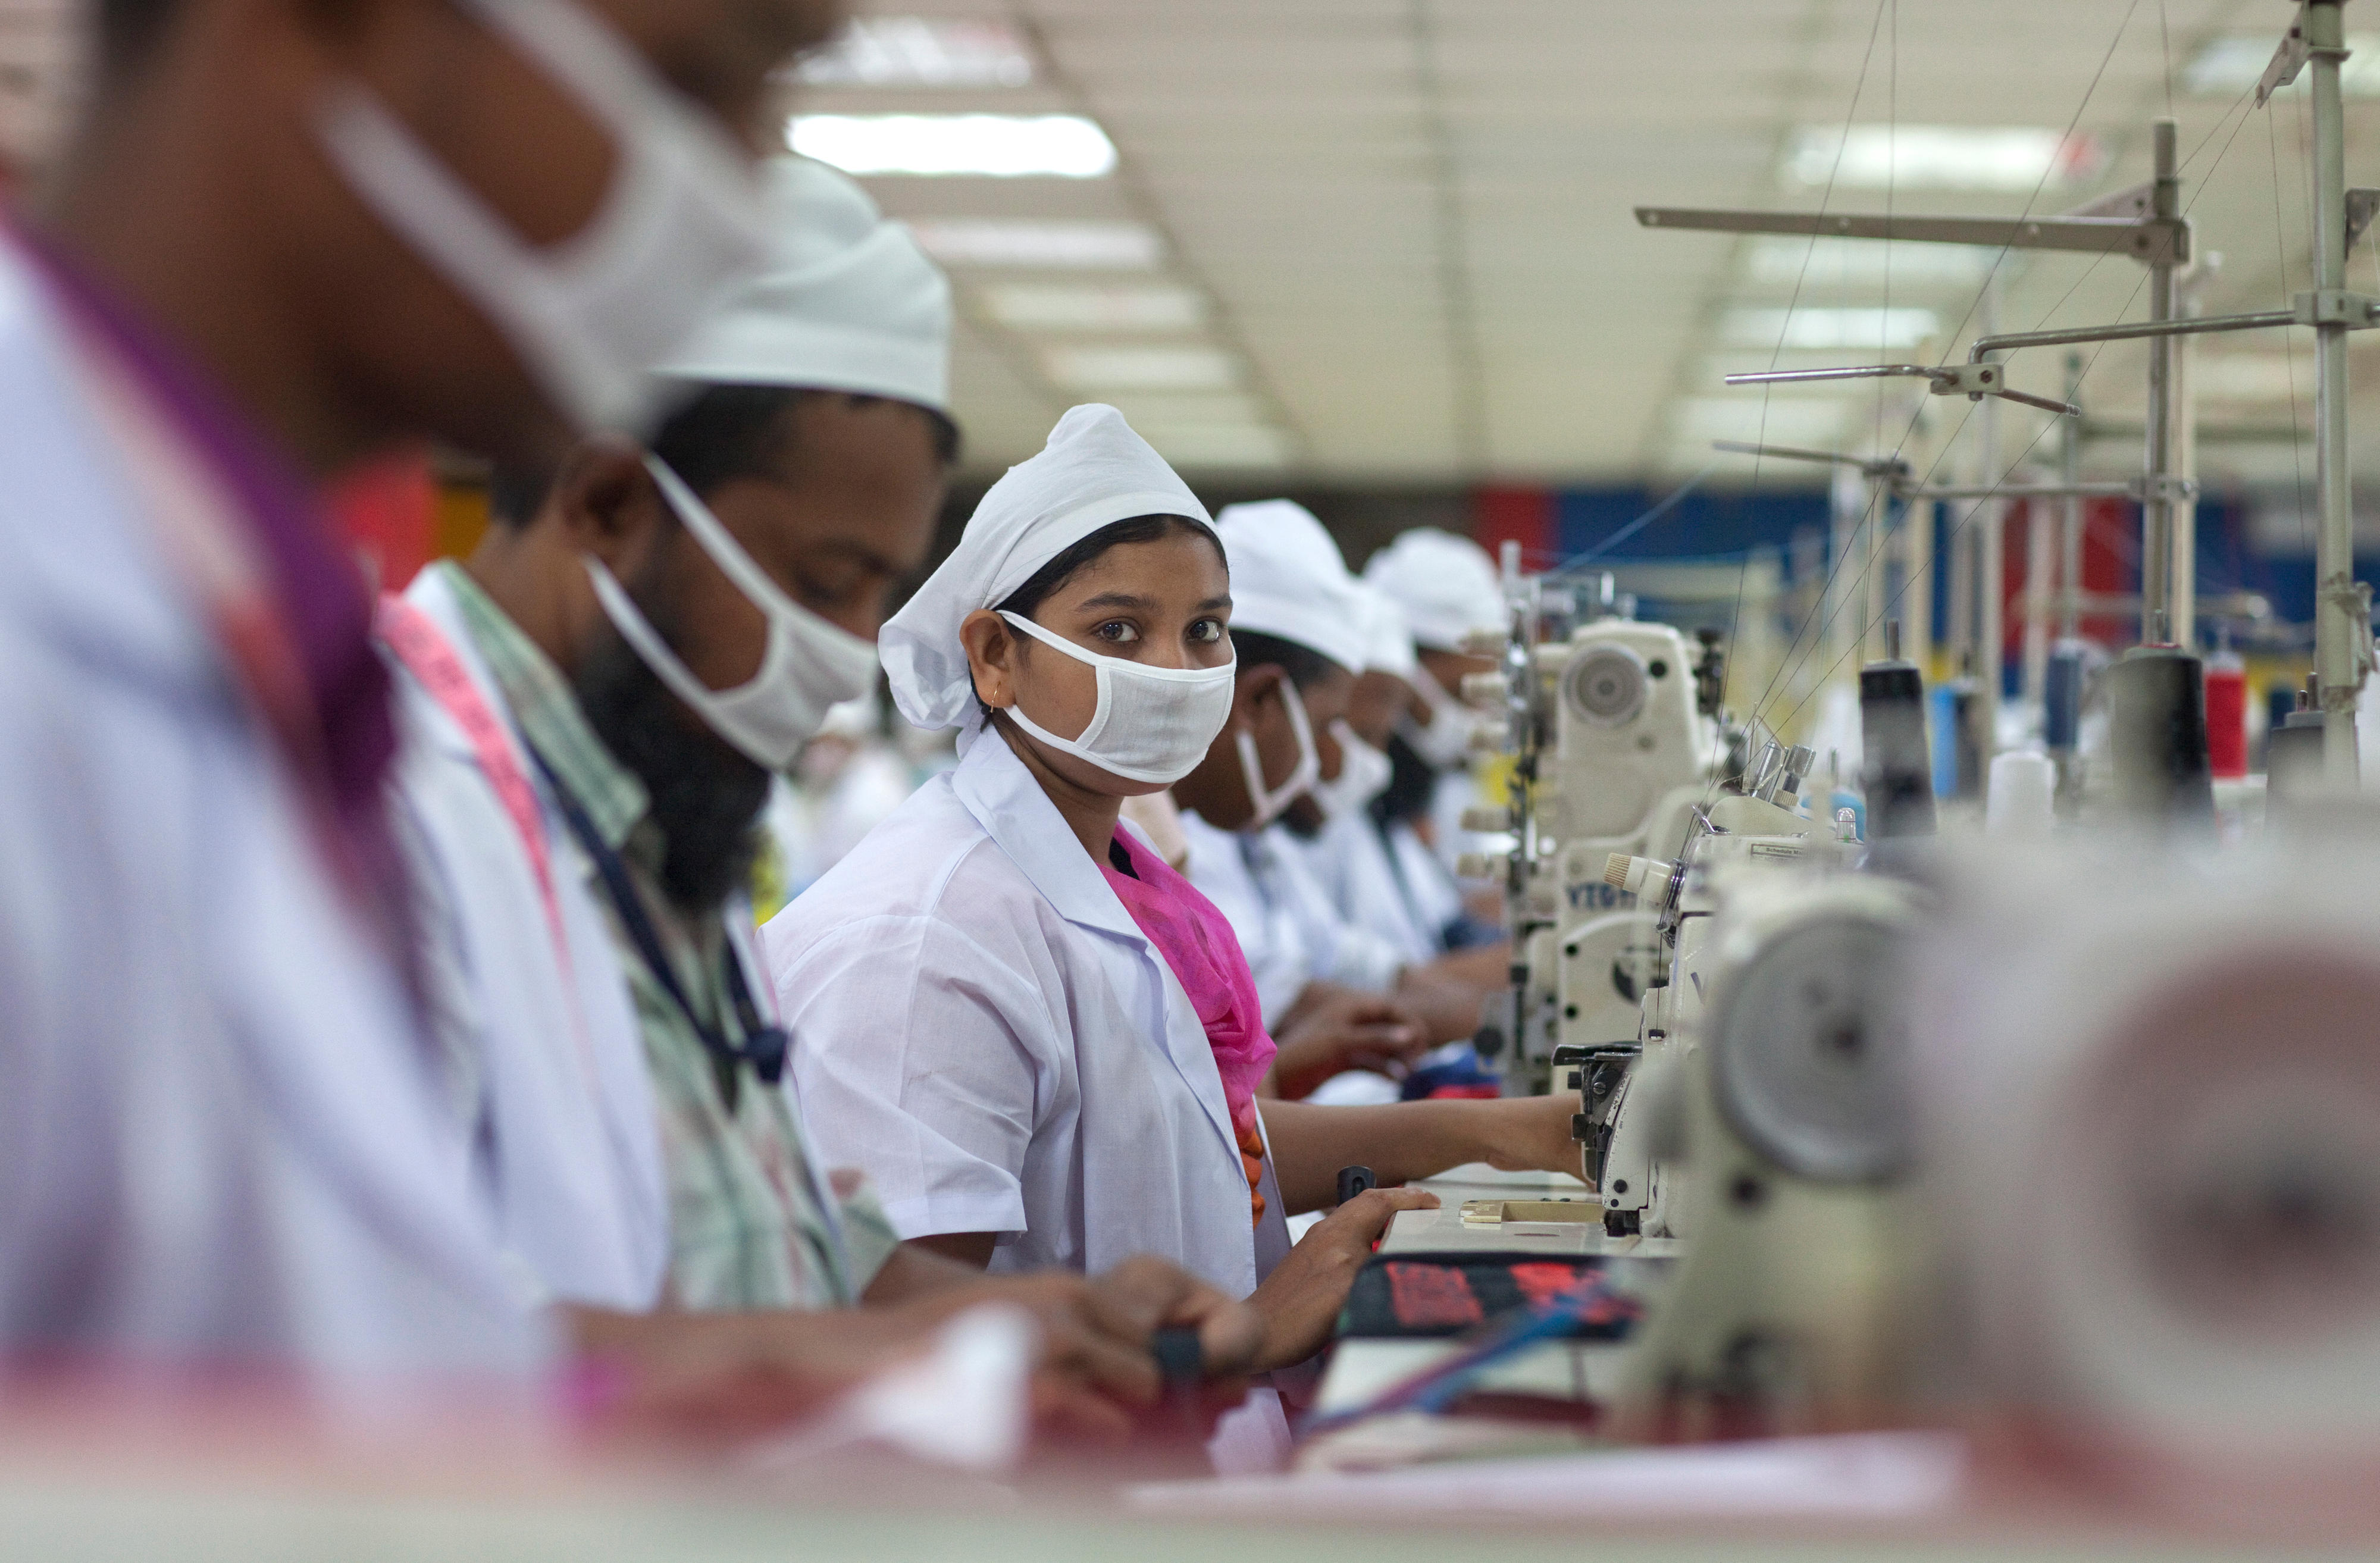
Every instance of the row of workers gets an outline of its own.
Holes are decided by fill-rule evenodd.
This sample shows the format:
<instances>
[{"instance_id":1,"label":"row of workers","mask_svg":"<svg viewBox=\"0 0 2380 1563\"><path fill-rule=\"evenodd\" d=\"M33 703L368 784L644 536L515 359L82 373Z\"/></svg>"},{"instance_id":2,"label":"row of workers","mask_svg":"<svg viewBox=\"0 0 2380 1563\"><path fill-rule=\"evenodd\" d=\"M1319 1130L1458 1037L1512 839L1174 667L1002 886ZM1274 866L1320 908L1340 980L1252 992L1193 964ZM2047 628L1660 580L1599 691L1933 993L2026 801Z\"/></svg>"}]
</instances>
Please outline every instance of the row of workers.
<instances>
[{"instance_id":1,"label":"row of workers","mask_svg":"<svg viewBox=\"0 0 2380 1563\"><path fill-rule=\"evenodd\" d=\"M1156 1390L1151 1331L1193 1327L1216 1373L1287 1373L1322 1345L1355 1265L1409 1192L1365 1194L1291 1243L1284 1218L1330 1205L1337 1168L1360 1161L1395 1183L1462 1162L1570 1166L1567 1115L1554 1098L1318 1105L1258 1094L1467 1034L1492 960L1366 925L1379 892L1308 893L1315 869L1356 871L1310 806L1357 819L1370 745L1440 750L1455 717L1407 648L1309 515L1264 505L1217 520L1112 408L1078 407L984 499L958 548L883 631L882 669L911 722L961 729L965 756L759 932L744 894L768 789L833 707L876 681L883 606L923 564L959 436L947 409L948 285L840 175L799 160L750 166L772 70L837 20L820 0L395 0L336 14L298 0L105 0L100 83L56 185L0 249L0 1349L49 1361L263 1369L338 1404L342 1386L482 1380L534 1392L576 1358L608 1360L629 1410L807 1405L908 1350L965 1306L1006 1298L1041 1322L1043 1404L1099 1427ZM355 460L424 437L495 459L500 520L480 550L376 605L310 493ZM1217 1444L1234 1465L1278 1459L1286 1429L1271 1389L1254 1394ZM1171 788L1191 880L1119 816ZM1390 551L1407 564L1416 621L1446 609L1448 567ZM1386 829L1366 874L1410 879L1424 862Z\"/></svg>"}]
</instances>

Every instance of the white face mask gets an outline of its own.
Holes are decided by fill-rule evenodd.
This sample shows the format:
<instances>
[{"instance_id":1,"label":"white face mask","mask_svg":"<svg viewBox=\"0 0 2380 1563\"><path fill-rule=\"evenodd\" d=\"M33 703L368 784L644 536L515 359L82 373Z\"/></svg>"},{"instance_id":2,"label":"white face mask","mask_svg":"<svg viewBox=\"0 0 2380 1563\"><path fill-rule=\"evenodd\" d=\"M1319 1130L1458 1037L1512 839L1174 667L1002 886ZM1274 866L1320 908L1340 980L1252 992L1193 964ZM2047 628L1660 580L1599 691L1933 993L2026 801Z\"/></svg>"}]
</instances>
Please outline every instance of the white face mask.
<instances>
[{"instance_id":1,"label":"white face mask","mask_svg":"<svg viewBox=\"0 0 2380 1563\"><path fill-rule=\"evenodd\" d=\"M1330 730L1342 756L1339 777L1317 782L1309 791L1327 818L1334 819L1361 811L1390 784L1394 765L1388 755L1362 739L1343 718L1333 721Z\"/></svg>"},{"instance_id":2,"label":"white face mask","mask_svg":"<svg viewBox=\"0 0 2380 1563\"><path fill-rule=\"evenodd\" d=\"M999 616L1017 629L1095 670L1098 702L1090 721L1075 738L1062 738L1038 725L1015 704L1007 712L1021 729L1041 742L1126 780L1170 786L1188 774L1202 760L1230 716L1237 660L1208 669L1167 669L1093 653L1015 613L1002 610Z\"/></svg>"},{"instance_id":3,"label":"white face mask","mask_svg":"<svg viewBox=\"0 0 2380 1563\"><path fill-rule=\"evenodd\" d=\"M501 331L556 410L584 431L637 430L652 411L659 384L649 372L701 319L716 296L765 260L770 237L758 180L748 157L709 114L673 90L611 29L570 0L462 0L463 6L562 87L612 134L615 162L602 206L579 233L544 250L528 245L369 91L352 83L330 92L315 114L318 139L355 195Z\"/></svg>"},{"instance_id":4,"label":"white face mask","mask_svg":"<svg viewBox=\"0 0 2380 1563\"><path fill-rule=\"evenodd\" d=\"M714 691L701 682L667 646L607 568L590 555L585 560L600 601L616 629L651 671L721 737L765 769L783 770L795 759L802 745L820 730L831 707L868 692L879 666L875 644L849 633L793 600L762 571L703 503L667 466L649 454L646 465L674 513L708 555L768 621L768 641L759 667L751 679L727 691Z\"/></svg>"},{"instance_id":5,"label":"white face mask","mask_svg":"<svg viewBox=\"0 0 2380 1563\"><path fill-rule=\"evenodd\" d=\"M1467 765L1471 735L1480 723L1480 714L1451 696L1423 666L1416 666L1412 684L1430 709L1431 719L1426 727L1407 718L1401 725L1401 733L1431 767L1442 771Z\"/></svg>"},{"instance_id":6,"label":"white face mask","mask_svg":"<svg viewBox=\"0 0 2380 1563\"><path fill-rule=\"evenodd\" d=\"M1289 778L1279 789L1266 789L1261 757L1253 733L1243 727L1234 735L1246 792L1255 815L1241 830L1252 832L1271 824L1300 796L1314 789L1319 778L1320 761L1302 697L1294 685L1284 677L1281 686L1300 757Z\"/></svg>"}]
</instances>

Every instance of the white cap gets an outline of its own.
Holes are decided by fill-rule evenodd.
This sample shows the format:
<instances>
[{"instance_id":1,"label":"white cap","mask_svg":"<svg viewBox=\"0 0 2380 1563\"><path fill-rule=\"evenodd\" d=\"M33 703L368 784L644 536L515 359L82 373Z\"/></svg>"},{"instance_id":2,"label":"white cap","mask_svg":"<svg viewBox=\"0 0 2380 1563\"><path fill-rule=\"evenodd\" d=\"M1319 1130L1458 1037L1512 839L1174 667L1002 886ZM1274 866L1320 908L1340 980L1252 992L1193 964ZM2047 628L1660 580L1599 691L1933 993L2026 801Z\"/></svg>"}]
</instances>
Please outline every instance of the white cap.
<instances>
[{"instance_id":1,"label":"white cap","mask_svg":"<svg viewBox=\"0 0 2380 1563\"><path fill-rule=\"evenodd\" d=\"M759 275L731 291L682 348L656 372L672 380L713 384L747 384L839 391L888 397L948 414L953 311L949 282L903 225L885 220L868 195L846 175L814 159L789 157L771 160L765 172L765 190L776 234L772 253Z\"/></svg>"},{"instance_id":2,"label":"white cap","mask_svg":"<svg viewBox=\"0 0 2380 1563\"><path fill-rule=\"evenodd\" d=\"M1410 682L1414 677L1417 664L1415 643L1402 611L1388 596L1366 581L1354 582L1364 602L1367 648L1366 656L1366 671L1384 672Z\"/></svg>"},{"instance_id":3,"label":"white cap","mask_svg":"<svg viewBox=\"0 0 2380 1563\"><path fill-rule=\"evenodd\" d=\"M879 635L879 651L895 703L906 721L928 731L961 725L978 708L959 629L969 613L1004 601L1060 552L1114 522L1151 515L1179 515L1213 527L1204 504L1112 406L1094 404L1073 407L1060 418L1041 453L1009 469L978 503L956 548Z\"/></svg>"},{"instance_id":4,"label":"white cap","mask_svg":"<svg viewBox=\"0 0 2380 1563\"><path fill-rule=\"evenodd\" d=\"M1335 542L1313 514L1290 500L1272 500L1227 506L1215 520L1231 576L1232 629L1257 632L1304 646L1358 673L1366 666L1370 635L1368 611Z\"/></svg>"},{"instance_id":5,"label":"white cap","mask_svg":"<svg viewBox=\"0 0 2380 1563\"><path fill-rule=\"evenodd\" d=\"M1402 612L1415 644L1424 648L1459 652L1468 633L1481 630L1501 633L1507 628L1507 612L1496 567L1478 543L1437 528L1424 527L1405 531L1369 561L1363 578L1387 595Z\"/></svg>"}]
</instances>

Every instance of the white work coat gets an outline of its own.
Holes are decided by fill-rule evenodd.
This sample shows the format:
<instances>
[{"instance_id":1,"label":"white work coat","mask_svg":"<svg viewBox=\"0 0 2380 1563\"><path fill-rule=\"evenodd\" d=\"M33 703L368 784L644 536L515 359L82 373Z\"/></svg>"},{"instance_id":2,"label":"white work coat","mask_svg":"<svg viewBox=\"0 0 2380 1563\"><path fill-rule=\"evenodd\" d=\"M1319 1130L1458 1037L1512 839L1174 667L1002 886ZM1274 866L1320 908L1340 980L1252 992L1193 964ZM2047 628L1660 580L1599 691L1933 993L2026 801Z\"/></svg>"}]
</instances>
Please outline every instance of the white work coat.
<instances>
[{"instance_id":1,"label":"white work coat","mask_svg":"<svg viewBox=\"0 0 2380 1563\"><path fill-rule=\"evenodd\" d=\"M14 250L0 247L0 1353L42 1352L147 1363L273 1365L325 1388L412 1374L521 1375L542 1361L546 1343L506 1284L490 1222L471 1195L402 984L331 877L285 763L255 718L207 623L164 561L119 451L98 421L45 288Z\"/></svg>"},{"instance_id":2,"label":"white work coat","mask_svg":"<svg viewBox=\"0 0 2380 1563\"><path fill-rule=\"evenodd\" d=\"M823 1164L866 1169L901 1236L986 1231L1002 1234L991 1266L1001 1272L1056 1266L1098 1274L1136 1252L1161 1254L1234 1295L1247 1295L1260 1279L1250 1226L1247 1181L1209 1042L1180 982L1144 936L1029 771L997 736L985 736L953 771L929 782L762 931L766 961L792 1039L792 1077Z\"/></svg>"},{"instance_id":3,"label":"white work coat","mask_svg":"<svg viewBox=\"0 0 2380 1563\"><path fill-rule=\"evenodd\" d=\"M1427 922L1405 879L1386 834L1366 811L1356 810L1332 819L1315 842L1296 843L1306 869L1342 918L1408 964L1426 963L1445 952L1441 935L1447 917ZM1390 829L1406 830L1401 822Z\"/></svg>"},{"instance_id":4,"label":"white work coat","mask_svg":"<svg viewBox=\"0 0 2380 1563\"><path fill-rule=\"evenodd\" d=\"M1233 1296L1246 1296L1289 1249L1281 1193L1267 1157L1264 1220L1251 1232L1248 1183L1211 1048L1182 984L1146 939L1030 772L996 734L977 740L955 770L932 779L763 930L764 953L792 1040L790 1080L823 1163L864 1168L902 1237L982 1230L1000 1234L990 1268L1009 1273L1052 1267L1099 1274L1136 1253L1160 1255ZM1272 1391L1263 1389L1209 1448L1225 1470L1274 1464L1286 1449L1286 1424Z\"/></svg>"},{"instance_id":5,"label":"white work coat","mask_svg":"<svg viewBox=\"0 0 2380 1563\"><path fill-rule=\"evenodd\" d=\"M592 880L594 873L518 734L501 690L475 648L448 580L431 569L406 594L438 630L486 709L502 724L515 763L533 789L564 943L560 947L526 845L458 720L401 660L393 658L403 749L395 779L395 819L417 888L416 920L433 1026L451 1070L452 1096L504 1242L540 1297L628 1311L647 1311L657 1302L669 1262L669 1217L657 1113L638 1020Z\"/></svg>"}]
</instances>

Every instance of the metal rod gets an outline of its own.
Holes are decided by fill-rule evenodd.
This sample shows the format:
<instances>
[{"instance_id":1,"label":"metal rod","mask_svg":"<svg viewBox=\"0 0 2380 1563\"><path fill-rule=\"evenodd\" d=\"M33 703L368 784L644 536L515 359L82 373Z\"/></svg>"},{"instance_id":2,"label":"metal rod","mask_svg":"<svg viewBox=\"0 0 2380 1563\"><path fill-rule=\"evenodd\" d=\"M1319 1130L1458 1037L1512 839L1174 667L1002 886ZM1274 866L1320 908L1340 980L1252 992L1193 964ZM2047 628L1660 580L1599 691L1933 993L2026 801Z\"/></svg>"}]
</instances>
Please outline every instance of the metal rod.
<instances>
[{"instance_id":1,"label":"metal rod","mask_svg":"<svg viewBox=\"0 0 2380 1563\"><path fill-rule=\"evenodd\" d=\"M1726 453L1749 454L1767 458L1804 461L1856 467L1873 476L1908 471L1908 463L1897 458L1872 459L1807 448L1727 440L1716 440L1711 442L1714 450Z\"/></svg>"},{"instance_id":2,"label":"metal rod","mask_svg":"<svg viewBox=\"0 0 2380 1563\"><path fill-rule=\"evenodd\" d=\"M2172 338L2161 333L2151 338L2145 417L2145 491L2143 498L2143 644L2163 643L2171 636L2172 543L2172 499L2165 481L2170 471L2172 419ZM2170 117L2155 121L2153 209L2158 217L2170 218L2179 212L2177 125ZM2169 257L2152 264L2150 272L2150 321L2166 322L2175 320L2174 266Z\"/></svg>"},{"instance_id":3,"label":"metal rod","mask_svg":"<svg viewBox=\"0 0 2380 1563\"><path fill-rule=\"evenodd\" d=\"M1920 378L1931 380L1942 371L1935 368L1912 363L1791 370L1755 371L1726 375L1723 381L1729 385L1739 385L1882 378Z\"/></svg>"},{"instance_id":4,"label":"metal rod","mask_svg":"<svg viewBox=\"0 0 2380 1563\"><path fill-rule=\"evenodd\" d=\"M2066 495L2062 510L2060 586L2065 595L2058 633L2062 638L2072 639L2079 634L2076 608L2077 594L2082 590L2082 494L2072 492ZM2078 484L2082 426L2078 419L2061 423L2060 482L2070 489ZM2079 402L2084 362L2080 353L2070 353L2067 359L2067 395L2070 402Z\"/></svg>"},{"instance_id":5,"label":"metal rod","mask_svg":"<svg viewBox=\"0 0 2380 1563\"><path fill-rule=\"evenodd\" d=\"M2358 784L2356 708L2363 679L2362 648L2368 633L2368 609L2358 609L2353 570L2348 438L2349 365L2346 324L2332 321L2316 326L2317 394L2317 567L2315 672L2321 679L2325 779L2334 789L2351 792ZM2345 287L2346 228L2343 124L2339 76L2345 51L2339 0L2309 0L2303 10L2313 96L2314 184L2313 251L2317 291Z\"/></svg>"},{"instance_id":6,"label":"metal rod","mask_svg":"<svg viewBox=\"0 0 2380 1563\"><path fill-rule=\"evenodd\" d=\"M2142 486L2131 480L2107 480L2070 483L2009 483L1997 485L1903 487L1896 491L1903 498L1963 499L2140 498Z\"/></svg>"},{"instance_id":7,"label":"metal rod","mask_svg":"<svg viewBox=\"0 0 2380 1563\"><path fill-rule=\"evenodd\" d=\"M1993 352L2010 352L2032 346L2086 344L2107 341L2202 334L2284 327L2302 323L2295 309L2248 312L2243 314L2131 322L1978 336L1971 345L1969 358L1972 363Z\"/></svg>"},{"instance_id":8,"label":"metal rod","mask_svg":"<svg viewBox=\"0 0 2380 1563\"><path fill-rule=\"evenodd\" d=\"M1750 234L1828 236L1966 244L1997 248L2068 250L2087 253L2128 253L2146 262L2173 250L2176 236L2171 229L2127 217L2072 216L2022 219L1832 213L1797 213L1733 209L1682 209L1639 207L1634 211L1641 226Z\"/></svg>"},{"instance_id":9,"label":"metal rod","mask_svg":"<svg viewBox=\"0 0 2380 1563\"><path fill-rule=\"evenodd\" d=\"M1981 501L1976 518L1982 524L1977 541L1977 627L1981 753L1986 772L1997 751L2005 646L2003 544L2007 501L1994 496ZM2003 484L2008 474L2001 467L2000 409L1998 397L1985 399L1978 420L1980 430L1979 479L1985 484ZM1986 281L1983 294L1980 324L1985 332L1998 330L2001 290L1997 271Z\"/></svg>"}]
</instances>

